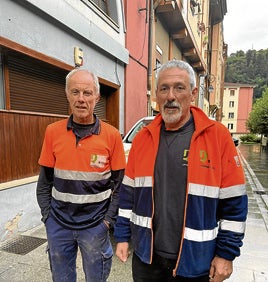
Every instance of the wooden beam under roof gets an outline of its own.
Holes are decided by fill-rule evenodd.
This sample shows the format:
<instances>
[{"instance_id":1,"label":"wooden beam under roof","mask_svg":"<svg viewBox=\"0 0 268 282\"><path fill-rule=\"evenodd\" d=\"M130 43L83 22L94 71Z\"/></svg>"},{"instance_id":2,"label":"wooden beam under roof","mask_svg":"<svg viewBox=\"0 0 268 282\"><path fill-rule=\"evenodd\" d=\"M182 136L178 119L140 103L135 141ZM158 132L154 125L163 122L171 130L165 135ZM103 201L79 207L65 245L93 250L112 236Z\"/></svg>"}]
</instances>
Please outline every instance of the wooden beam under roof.
<instances>
[{"instance_id":1,"label":"wooden beam under roof","mask_svg":"<svg viewBox=\"0 0 268 282\"><path fill-rule=\"evenodd\" d=\"M197 53L195 48L189 48L191 49L187 49L183 51L183 55L186 57L190 57L196 55Z\"/></svg>"},{"instance_id":2,"label":"wooden beam under roof","mask_svg":"<svg viewBox=\"0 0 268 282\"><path fill-rule=\"evenodd\" d=\"M172 34L172 38L175 39L182 39L187 37L188 36L188 32L186 28L184 28L182 29L177 32Z\"/></svg>"}]
</instances>

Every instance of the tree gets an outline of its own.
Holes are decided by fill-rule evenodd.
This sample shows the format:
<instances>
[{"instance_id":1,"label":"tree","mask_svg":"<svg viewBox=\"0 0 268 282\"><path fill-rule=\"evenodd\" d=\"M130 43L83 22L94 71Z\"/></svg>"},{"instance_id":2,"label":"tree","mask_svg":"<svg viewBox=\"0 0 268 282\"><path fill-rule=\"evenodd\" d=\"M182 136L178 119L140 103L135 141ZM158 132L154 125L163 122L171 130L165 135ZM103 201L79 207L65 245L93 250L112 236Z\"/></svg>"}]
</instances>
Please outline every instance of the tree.
<instances>
[{"instance_id":1,"label":"tree","mask_svg":"<svg viewBox=\"0 0 268 282\"><path fill-rule=\"evenodd\" d=\"M248 50L246 53L242 51L237 51L236 53L232 53L227 59L225 74L225 82L231 82L245 84L249 84L254 85L254 100L261 97L264 90L268 85L268 75L267 77L268 69L268 49L262 49L258 51L254 50Z\"/></svg>"},{"instance_id":2,"label":"tree","mask_svg":"<svg viewBox=\"0 0 268 282\"><path fill-rule=\"evenodd\" d=\"M263 134L268 135L268 88L266 88L264 92L263 90L262 97L258 99L257 99L253 106L252 110L247 121L247 127L250 131L250 132L258 134Z\"/></svg>"}]
</instances>

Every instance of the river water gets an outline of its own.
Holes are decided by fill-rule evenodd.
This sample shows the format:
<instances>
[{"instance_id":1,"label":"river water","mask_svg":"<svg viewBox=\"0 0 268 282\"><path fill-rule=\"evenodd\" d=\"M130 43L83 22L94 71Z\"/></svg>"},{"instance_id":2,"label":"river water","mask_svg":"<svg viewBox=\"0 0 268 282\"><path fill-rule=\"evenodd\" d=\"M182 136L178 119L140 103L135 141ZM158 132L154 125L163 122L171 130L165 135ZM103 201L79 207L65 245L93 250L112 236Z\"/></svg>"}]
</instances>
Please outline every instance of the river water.
<instances>
[{"instance_id":1,"label":"river water","mask_svg":"<svg viewBox=\"0 0 268 282\"><path fill-rule=\"evenodd\" d=\"M238 148L254 172L259 181L262 185L265 191L268 193L268 149L267 147L263 147L259 144L240 144Z\"/></svg>"}]
</instances>

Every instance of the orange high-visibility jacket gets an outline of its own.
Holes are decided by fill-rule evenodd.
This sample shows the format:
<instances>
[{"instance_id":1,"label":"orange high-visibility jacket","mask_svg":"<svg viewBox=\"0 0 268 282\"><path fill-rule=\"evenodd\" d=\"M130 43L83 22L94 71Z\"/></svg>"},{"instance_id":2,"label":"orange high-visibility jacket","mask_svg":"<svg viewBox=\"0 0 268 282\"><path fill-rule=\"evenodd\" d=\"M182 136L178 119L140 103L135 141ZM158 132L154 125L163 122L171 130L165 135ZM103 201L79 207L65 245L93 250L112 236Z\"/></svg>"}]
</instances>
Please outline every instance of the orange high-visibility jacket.
<instances>
[{"instance_id":1,"label":"orange high-visibility jacket","mask_svg":"<svg viewBox=\"0 0 268 282\"><path fill-rule=\"evenodd\" d=\"M237 150L227 128L218 122L209 119L199 108L192 106L191 112L194 118L195 128L191 141L188 156L188 175L186 191L186 200L183 231L181 245L174 274L186 277L196 277L208 274L211 261L215 255L231 260L240 255L240 249L244 235L247 212L247 199L244 174ZM135 254L145 263L151 263L152 259L154 234L152 225L154 213L154 168L159 142L159 137L162 119L160 114L151 123L139 132L133 142L130 152L123 182L120 189L120 203L119 214L115 228L115 237L117 242L127 242L131 240Z\"/></svg>"},{"instance_id":2,"label":"orange high-visibility jacket","mask_svg":"<svg viewBox=\"0 0 268 282\"><path fill-rule=\"evenodd\" d=\"M113 172L125 169L125 157L123 148L122 139L118 130L112 126L100 120L96 116L96 121L90 134L77 142L76 137L72 129L72 115L69 119L65 119L51 124L47 127L40 157L39 164L46 167L54 168L54 172L53 187L50 188L50 183L46 183L38 186L37 198L45 221L49 213L52 216L63 226L70 229L83 229L95 226L105 218L108 222L113 224L117 215L118 203L118 190L120 185L119 180L114 178Z\"/></svg>"}]
</instances>

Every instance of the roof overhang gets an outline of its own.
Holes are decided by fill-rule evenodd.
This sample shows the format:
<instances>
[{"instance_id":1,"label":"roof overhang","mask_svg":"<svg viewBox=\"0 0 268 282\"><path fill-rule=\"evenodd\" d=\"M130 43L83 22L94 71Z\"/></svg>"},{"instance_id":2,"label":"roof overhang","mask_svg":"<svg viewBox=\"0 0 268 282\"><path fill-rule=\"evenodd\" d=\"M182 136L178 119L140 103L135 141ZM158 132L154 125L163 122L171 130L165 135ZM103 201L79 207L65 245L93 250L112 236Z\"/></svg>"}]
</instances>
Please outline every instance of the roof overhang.
<instances>
[{"instance_id":1,"label":"roof overhang","mask_svg":"<svg viewBox=\"0 0 268 282\"><path fill-rule=\"evenodd\" d=\"M198 50L199 50L195 44L194 38L190 28L187 23L184 19L181 11L182 7L178 6L179 1L164 0L160 2L155 10L157 18L159 19L174 41L177 47L181 50L182 54L197 72L202 72L206 70L206 67L203 58Z\"/></svg>"}]
</instances>

